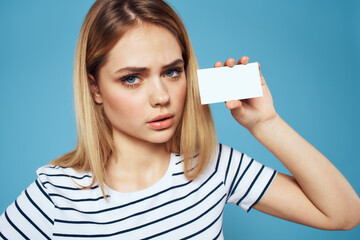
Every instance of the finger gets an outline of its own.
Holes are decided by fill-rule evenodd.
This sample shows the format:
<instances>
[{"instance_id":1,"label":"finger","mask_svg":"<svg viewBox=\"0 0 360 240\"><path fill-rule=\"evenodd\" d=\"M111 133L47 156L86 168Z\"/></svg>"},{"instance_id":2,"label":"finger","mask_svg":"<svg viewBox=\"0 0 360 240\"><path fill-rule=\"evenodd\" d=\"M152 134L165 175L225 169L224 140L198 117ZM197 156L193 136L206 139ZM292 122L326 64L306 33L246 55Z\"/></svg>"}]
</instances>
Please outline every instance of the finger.
<instances>
[{"instance_id":1,"label":"finger","mask_svg":"<svg viewBox=\"0 0 360 240\"><path fill-rule=\"evenodd\" d=\"M249 57L248 56L244 56L242 57L238 60L237 64L247 64L249 61Z\"/></svg>"},{"instance_id":2,"label":"finger","mask_svg":"<svg viewBox=\"0 0 360 240\"><path fill-rule=\"evenodd\" d=\"M223 67L223 65L221 61L217 61L214 65L215 69L217 67Z\"/></svg>"},{"instance_id":3,"label":"finger","mask_svg":"<svg viewBox=\"0 0 360 240\"><path fill-rule=\"evenodd\" d=\"M233 67L235 64L235 59L234 58L230 58L225 61L225 66Z\"/></svg>"},{"instance_id":4,"label":"finger","mask_svg":"<svg viewBox=\"0 0 360 240\"><path fill-rule=\"evenodd\" d=\"M265 85L266 83L264 78L261 72L260 67L261 67L259 61L258 64L259 70L261 81L261 85Z\"/></svg>"},{"instance_id":5,"label":"finger","mask_svg":"<svg viewBox=\"0 0 360 240\"><path fill-rule=\"evenodd\" d=\"M260 70L259 69L260 77L264 77L263 76Z\"/></svg>"},{"instance_id":6,"label":"finger","mask_svg":"<svg viewBox=\"0 0 360 240\"><path fill-rule=\"evenodd\" d=\"M261 75L260 74L261 84L261 85L265 85L266 83L265 78Z\"/></svg>"},{"instance_id":7,"label":"finger","mask_svg":"<svg viewBox=\"0 0 360 240\"><path fill-rule=\"evenodd\" d=\"M226 107L230 110L234 110L232 109L238 108L242 106L242 104L240 100L231 100L226 102Z\"/></svg>"}]
</instances>

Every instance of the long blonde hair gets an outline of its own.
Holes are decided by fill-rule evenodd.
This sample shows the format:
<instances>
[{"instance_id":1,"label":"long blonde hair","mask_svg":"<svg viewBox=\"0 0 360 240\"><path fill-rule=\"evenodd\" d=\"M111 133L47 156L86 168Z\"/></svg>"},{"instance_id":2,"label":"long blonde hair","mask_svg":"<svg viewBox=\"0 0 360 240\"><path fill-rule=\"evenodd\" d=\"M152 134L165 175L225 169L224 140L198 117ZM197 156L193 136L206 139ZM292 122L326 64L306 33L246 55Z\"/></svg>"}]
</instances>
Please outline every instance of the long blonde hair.
<instances>
[{"instance_id":1,"label":"long blonde hair","mask_svg":"<svg viewBox=\"0 0 360 240\"><path fill-rule=\"evenodd\" d=\"M166 144L168 152L180 153L184 159L184 174L190 180L197 178L206 167L215 149L216 139L215 130L209 106L200 104L200 99L196 71L198 67L195 55L189 37L181 20L173 9L165 2L161 0L97 0L90 9L85 19L81 29L76 49L74 71L74 97L78 135L78 140L75 149L52 161L51 164L82 170L91 171L94 177L91 186L98 182L104 195L105 168L114 149L111 124L107 118L102 106L95 103L91 94L89 74L93 75L96 81L98 71L105 62L107 55L126 30L140 23L148 23L160 25L174 34L178 41L182 51L187 81L186 98L182 118L173 136ZM194 156L198 154L196 162Z\"/></svg>"}]
</instances>

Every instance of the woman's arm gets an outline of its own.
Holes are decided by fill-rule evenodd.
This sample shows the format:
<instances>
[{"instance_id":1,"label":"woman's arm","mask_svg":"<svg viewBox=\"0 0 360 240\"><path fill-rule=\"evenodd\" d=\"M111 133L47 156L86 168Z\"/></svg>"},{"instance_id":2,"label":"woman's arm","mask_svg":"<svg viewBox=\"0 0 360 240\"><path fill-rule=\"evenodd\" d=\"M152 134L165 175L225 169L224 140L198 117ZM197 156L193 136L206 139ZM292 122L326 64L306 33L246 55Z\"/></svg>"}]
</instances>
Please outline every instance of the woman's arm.
<instances>
[{"instance_id":1,"label":"woman's arm","mask_svg":"<svg viewBox=\"0 0 360 240\"><path fill-rule=\"evenodd\" d=\"M332 230L347 230L356 227L360 222L360 200L348 182L329 160L298 134L278 116L273 120L257 126L250 131L262 144L272 152L277 159L289 170L293 177L281 174L277 176L264 197L254 208L261 211L284 219L318 228Z\"/></svg>"},{"instance_id":2,"label":"woman's arm","mask_svg":"<svg viewBox=\"0 0 360 240\"><path fill-rule=\"evenodd\" d=\"M347 181L331 162L309 143L305 140L278 116L274 108L271 95L264 79L260 72L263 92L263 97L237 101L228 101L226 105L236 120L250 131L254 137L268 149L290 172L293 176L278 174L262 199L253 208L266 213L287 220L322 229L335 230L347 230L356 227L360 222L360 199ZM228 59L224 64L232 67L235 63L235 59ZM243 56L237 64L247 64L249 59ZM217 62L214 67L220 67L223 63Z\"/></svg>"}]
</instances>

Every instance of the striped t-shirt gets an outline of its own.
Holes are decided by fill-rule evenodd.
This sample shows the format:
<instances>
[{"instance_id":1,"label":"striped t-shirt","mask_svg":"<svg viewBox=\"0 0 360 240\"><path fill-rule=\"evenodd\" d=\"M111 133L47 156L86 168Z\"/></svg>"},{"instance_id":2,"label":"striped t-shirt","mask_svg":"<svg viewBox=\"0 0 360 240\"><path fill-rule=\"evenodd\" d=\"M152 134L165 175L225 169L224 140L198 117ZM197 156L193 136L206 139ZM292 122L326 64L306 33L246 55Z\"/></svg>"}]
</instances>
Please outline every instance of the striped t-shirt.
<instances>
[{"instance_id":1,"label":"striped t-shirt","mask_svg":"<svg viewBox=\"0 0 360 240\"><path fill-rule=\"evenodd\" d=\"M187 180L183 172L183 162L181 156L172 153L167 172L159 181L150 187L140 191L128 193L120 193L105 186L105 191L108 196L106 201L102 195L100 187L96 185L90 189L80 190L80 186L88 186L92 180L92 172L80 172L72 169L48 165L37 169L38 179L30 185L2 215L0 219L0 236L4 239L170 239L223 239L222 226L223 211L225 203L233 203L248 211L259 201L276 175L276 171L261 164L246 155L224 145L220 144L207 168L200 177L192 181Z\"/></svg>"}]
</instances>

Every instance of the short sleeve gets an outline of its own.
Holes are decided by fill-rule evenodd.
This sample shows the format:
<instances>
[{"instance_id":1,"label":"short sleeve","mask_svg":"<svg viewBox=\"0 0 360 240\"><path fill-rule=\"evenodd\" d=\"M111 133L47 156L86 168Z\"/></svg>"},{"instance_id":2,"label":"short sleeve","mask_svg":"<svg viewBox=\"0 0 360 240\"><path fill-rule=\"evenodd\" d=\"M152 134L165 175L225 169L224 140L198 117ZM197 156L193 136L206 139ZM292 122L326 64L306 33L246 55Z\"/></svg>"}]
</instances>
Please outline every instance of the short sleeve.
<instances>
[{"instance_id":1,"label":"short sleeve","mask_svg":"<svg viewBox=\"0 0 360 240\"><path fill-rule=\"evenodd\" d=\"M46 190L41 180L41 176L25 190L21 194L6 210L0 217L0 238L5 239L51 239L54 222L54 205Z\"/></svg>"},{"instance_id":2,"label":"short sleeve","mask_svg":"<svg viewBox=\"0 0 360 240\"><path fill-rule=\"evenodd\" d=\"M235 204L248 211L261 199L277 174L277 171L258 162L244 153L242 153L224 145L220 145L222 153L221 155L225 162L223 166L226 166L225 170L225 178L224 182L228 196L226 202Z\"/></svg>"}]
</instances>

